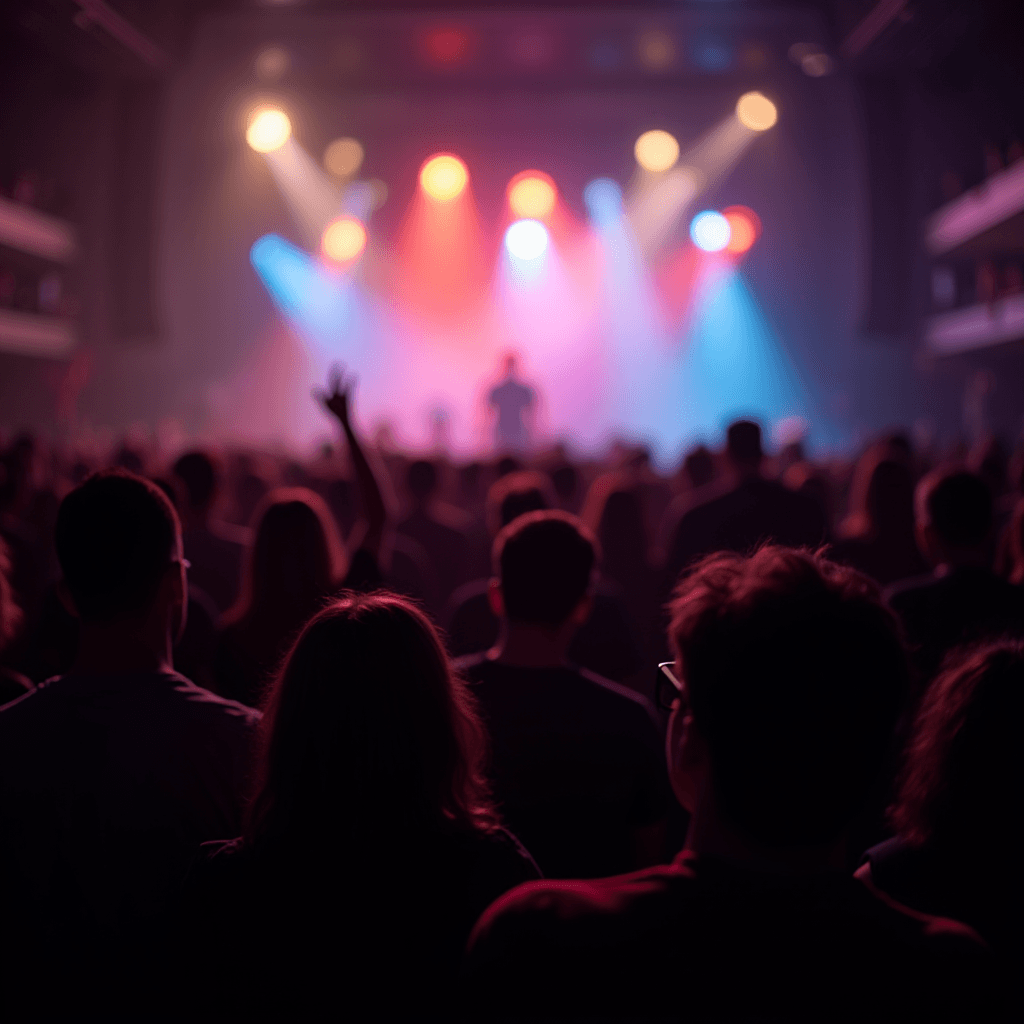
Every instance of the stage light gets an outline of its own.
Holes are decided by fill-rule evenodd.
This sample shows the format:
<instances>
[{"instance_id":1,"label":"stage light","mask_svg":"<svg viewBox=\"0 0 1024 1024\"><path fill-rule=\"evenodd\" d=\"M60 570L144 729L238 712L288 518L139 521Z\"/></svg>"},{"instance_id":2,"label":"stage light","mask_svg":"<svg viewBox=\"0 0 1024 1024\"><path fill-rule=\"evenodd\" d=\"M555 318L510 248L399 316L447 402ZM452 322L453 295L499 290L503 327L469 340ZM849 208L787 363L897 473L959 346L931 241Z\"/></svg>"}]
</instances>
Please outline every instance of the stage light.
<instances>
[{"instance_id":1,"label":"stage light","mask_svg":"<svg viewBox=\"0 0 1024 1024\"><path fill-rule=\"evenodd\" d=\"M520 218L542 219L549 215L554 208L557 196L557 190L551 178L541 171L523 171L511 180L508 187L508 201L513 212Z\"/></svg>"},{"instance_id":2,"label":"stage light","mask_svg":"<svg viewBox=\"0 0 1024 1024\"><path fill-rule=\"evenodd\" d=\"M521 219L510 225L505 234L505 245L511 255L519 259L528 261L536 259L544 253L548 246L549 238L547 229L540 221L533 219Z\"/></svg>"},{"instance_id":3,"label":"stage light","mask_svg":"<svg viewBox=\"0 0 1024 1024\"><path fill-rule=\"evenodd\" d=\"M364 149L360 142L354 138L346 137L334 140L327 147L324 153L323 162L325 169L333 175L343 178L351 178L357 174L364 158Z\"/></svg>"},{"instance_id":4,"label":"stage light","mask_svg":"<svg viewBox=\"0 0 1024 1024\"><path fill-rule=\"evenodd\" d=\"M439 154L427 160L420 171L420 183L425 192L433 199L439 202L449 202L461 194L468 182L468 171L465 164L456 156L449 154Z\"/></svg>"},{"instance_id":5,"label":"stage light","mask_svg":"<svg viewBox=\"0 0 1024 1024\"><path fill-rule=\"evenodd\" d=\"M622 191L617 182L608 178L597 178L588 183L584 190L584 198L591 220L596 224L606 224L618 219L622 213Z\"/></svg>"},{"instance_id":6,"label":"stage light","mask_svg":"<svg viewBox=\"0 0 1024 1024\"><path fill-rule=\"evenodd\" d=\"M262 80L270 82L277 81L289 70L291 59L289 52L280 46L269 46L260 51L255 60L254 69L257 76Z\"/></svg>"},{"instance_id":7,"label":"stage light","mask_svg":"<svg viewBox=\"0 0 1024 1024\"><path fill-rule=\"evenodd\" d=\"M422 49L427 62L437 66L453 66L464 62L471 54L474 47L474 39L469 30L460 26L440 26L428 31L423 38Z\"/></svg>"},{"instance_id":8,"label":"stage light","mask_svg":"<svg viewBox=\"0 0 1024 1024\"><path fill-rule=\"evenodd\" d=\"M731 233L730 224L726 217L717 211L707 210L696 215L691 222L690 229L690 236L696 246L706 252L719 252L729 244Z\"/></svg>"},{"instance_id":9,"label":"stage light","mask_svg":"<svg viewBox=\"0 0 1024 1024\"><path fill-rule=\"evenodd\" d=\"M728 222L730 230L730 237L725 250L731 254L739 255L749 250L760 235L761 229L760 219L754 211L744 206L733 206L721 211Z\"/></svg>"},{"instance_id":10,"label":"stage light","mask_svg":"<svg viewBox=\"0 0 1024 1024\"><path fill-rule=\"evenodd\" d=\"M679 146L677 140L668 132L656 129L646 132L639 137L635 143L634 152L637 161L643 169L652 172L660 172L668 170L675 164L679 156Z\"/></svg>"},{"instance_id":11,"label":"stage light","mask_svg":"<svg viewBox=\"0 0 1024 1024\"><path fill-rule=\"evenodd\" d=\"M736 113L739 120L746 128L755 131L764 131L772 127L777 121L777 109L774 103L761 93L756 91L744 94L736 104Z\"/></svg>"},{"instance_id":12,"label":"stage light","mask_svg":"<svg viewBox=\"0 0 1024 1024\"><path fill-rule=\"evenodd\" d=\"M660 30L653 30L643 34L639 39L638 49L641 62L650 70L655 71L665 70L674 62L676 54L675 45L671 36Z\"/></svg>"},{"instance_id":13,"label":"stage light","mask_svg":"<svg viewBox=\"0 0 1024 1024\"><path fill-rule=\"evenodd\" d=\"M265 153L274 151L285 145L291 134L291 123L286 114L279 109L267 107L254 111L249 120L246 135L247 142L256 152Z\"/></svg>"},{"instance_id":14,"label":"stage light","mask_svg":"<svg viewBox=\"0 0 1024 1024\"><path fill-rule=\"evenodd\" d=\"M353 217L342 217L331 222L323 232L321 247L323 254L335 262L348 262L359 256L365 247L367 238L365 228L359 220Z\"/></svg>"}]
</instances>

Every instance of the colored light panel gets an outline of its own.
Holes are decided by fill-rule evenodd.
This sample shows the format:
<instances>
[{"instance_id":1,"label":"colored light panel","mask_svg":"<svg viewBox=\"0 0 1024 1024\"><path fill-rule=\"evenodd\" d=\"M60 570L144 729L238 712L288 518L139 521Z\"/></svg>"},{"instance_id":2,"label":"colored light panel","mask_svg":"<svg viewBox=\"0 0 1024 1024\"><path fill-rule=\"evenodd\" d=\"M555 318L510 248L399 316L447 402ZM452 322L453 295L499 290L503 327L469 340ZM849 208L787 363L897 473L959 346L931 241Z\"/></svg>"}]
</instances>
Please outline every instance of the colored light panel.
<instances>
[{"instance_id":1,"label":"colored light panel","mask_svg":"<svg viewBox=\"0 0 1024 1024\"><path fill-rule=\"evenodd\" d=\"M359 256L365 248L367 238L365 228L359 220L353 217L342 217L331 222L324 231L321 243L322 253L334 262L348 262Z\"/></svg>"},{"instance_id":2,"label":"colored light panel","mask_svg":"<svg viewBox=\"0 0 1024 1024\"><path fill-rule=\"evenodd\" d=\"M728 253L738 255L744 253L750 249L761 234L761 225L760 220L755 212L747 207L739 206L733 206L722 211L730 227L730 237L725 249Z\"/></svg>"},{"instance_id":3,"label":"colored light panel","mask_svg":"<svg viewBox=\"0 0 1024 1024\"><path fill-rule=\"evenodd\" d=\"M420 173L420 184L429 197L439 202L450 202L461 194L468 182L468 170L462 160L452 154L439 154L429 159L423 166Z\"/></svg>"},{"instance_id":4,"label":"colored light panel","mask_svg":"<svg viewBox=\"0 0 1024 1024\"><path fill-rule=\"evenodd\" d=\"M540 221L533 219L523 219L515 222L508 228L505 234L505 246L511 255L521 260L530 261L537 259L546 251L549 241L549 236L546 228Z\"/></svg>"},{"instance_id":5,"label":"colored light panel","mask_svg":"<svg viewBox=\"0 0 1024 1024\"><path fill-rule=\"evenodd\" d=\"M260 108L251 114L246 133L246 139L251 148L260 153L272 152L282 147L288 140L291 134L291 122L282 110L275 108Z\"/></svg>"},{"instance_id":6,"label":"colored light panel","mask_svg":"<svg viewBox=\"0 0 1024 1024\"><path fill-rule=\"evenodd\" d=\"M690 223L690 236L696 246L706 252L719 252L729 244L731 234L730 222L723 214L716 211L708 210L697 214Z\"/></svg>"},{"instance_id":7,"label":"colored light panel","mask_svg":"<svg viewBox=\"0 0 1024 1024\"><path fill-rule=\"evenodd\" d=\"M778 117L776 105L761 93L756 91L744 94L737 102L736 113L739 120L744 126L753 131L764 131L770 129L777 121Z\"/></svg>"},{"instance_id":8,"label":"colored light panel","mask_svg":"<svg viewBox=\"0 0 1024 1024\"><path fill-rule=\"evenodd\" d=\"M512 179L508 188L508 198L510 207L517 217L523 218L542 219L546 217L553 211L557 197L557 190L552 178L540 171L524 171Z\"/></svg>"},{"instance_id":9,"label":"colored light panel","mask_svg":"<svg viewBox=\"0 0 1024 1024\"><path fill-rule=\"evenodd\" d=\"M679 155L679 145L676 139L668 132L656 129L644 133L637 139L634 149L635 158L640 166L644 169L651 172L660 172L668 170L677 162Z\"/></svg>"}]
</instances>

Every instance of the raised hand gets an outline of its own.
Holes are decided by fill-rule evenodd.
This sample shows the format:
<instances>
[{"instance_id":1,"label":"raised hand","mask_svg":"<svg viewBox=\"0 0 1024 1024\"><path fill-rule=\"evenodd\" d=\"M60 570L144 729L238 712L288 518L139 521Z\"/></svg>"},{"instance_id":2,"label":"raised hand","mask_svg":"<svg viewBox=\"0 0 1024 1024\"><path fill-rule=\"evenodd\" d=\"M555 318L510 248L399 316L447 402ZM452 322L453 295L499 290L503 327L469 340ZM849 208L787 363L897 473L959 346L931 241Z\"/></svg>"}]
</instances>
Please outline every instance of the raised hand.
<instances>
[{"instance_id":1,"label":"raised hand","mask_svg":"<svg viewBox=\"0 0 1024 1024\"><path fill-rule=\"evenodd\" d=\"M351 375L346 375L344 367L336 363L330 370L327 390L316 389L313 396L346 427L349 422L349 414L350 396L355 384L355 377Z\"/></svg>"}]
</instances>

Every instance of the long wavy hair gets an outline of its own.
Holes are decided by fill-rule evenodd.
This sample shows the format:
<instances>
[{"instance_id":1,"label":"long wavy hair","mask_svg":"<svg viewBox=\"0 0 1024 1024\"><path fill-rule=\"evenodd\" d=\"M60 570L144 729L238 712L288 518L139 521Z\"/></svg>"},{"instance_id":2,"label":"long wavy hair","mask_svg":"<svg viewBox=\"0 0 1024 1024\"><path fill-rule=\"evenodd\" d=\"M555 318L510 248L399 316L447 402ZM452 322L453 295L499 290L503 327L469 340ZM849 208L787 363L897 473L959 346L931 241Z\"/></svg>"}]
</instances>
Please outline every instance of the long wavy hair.
<instances>
[{"instance_id":1,"label":"long wavy hair","mask_svg":"<svg viewBox=\"0 0 1024 1024\"><path fill-rule=\"evenodd\" d=\"M365 846L380 842L383 846L416 828L490 831L500 824L485 777L486 735L466 685L453 670L437 632L423 612L407 598L380 592L367 595L348 594L328 604L306 624L287 656L265 700L254 796L247 815L246 840L256 845L321 839Z\"/></svg>"}]
</instances>

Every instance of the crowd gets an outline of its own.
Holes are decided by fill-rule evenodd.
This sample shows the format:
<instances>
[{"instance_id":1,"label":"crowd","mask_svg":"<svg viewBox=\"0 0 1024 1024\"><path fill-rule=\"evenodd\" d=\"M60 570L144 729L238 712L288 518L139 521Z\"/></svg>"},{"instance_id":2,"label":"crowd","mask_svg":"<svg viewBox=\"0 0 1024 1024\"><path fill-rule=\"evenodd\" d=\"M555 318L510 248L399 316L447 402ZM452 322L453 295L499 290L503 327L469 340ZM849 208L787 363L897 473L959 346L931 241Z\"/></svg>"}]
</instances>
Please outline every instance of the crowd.
<instances>
[{"instance_id":1,"label":"crowd","mask_svg":"<svg viewBox=\"0 0 1024 1024\"><path fill-rule=\"evenodd\" d=\"M1024 473L996 442L942 460L895 435L877 440L854 463L809 461L797 442L768 457L756 422L732 423L722 452L694 448L671 477L657 474L644 451L624 448L600 462L573 459L562 450L462 464L365 449L349 418L349 383L339 377L320 398L342 437L306 464L257 452L190 451L166 462L130 443L106 455L49 448L26 434L4 442L0 481L0 1002L6 1019L307 1019L327 1013L382 1020L1000 1020L1018 1016L1024 638Z\"/></svg>"}]
</instances>

